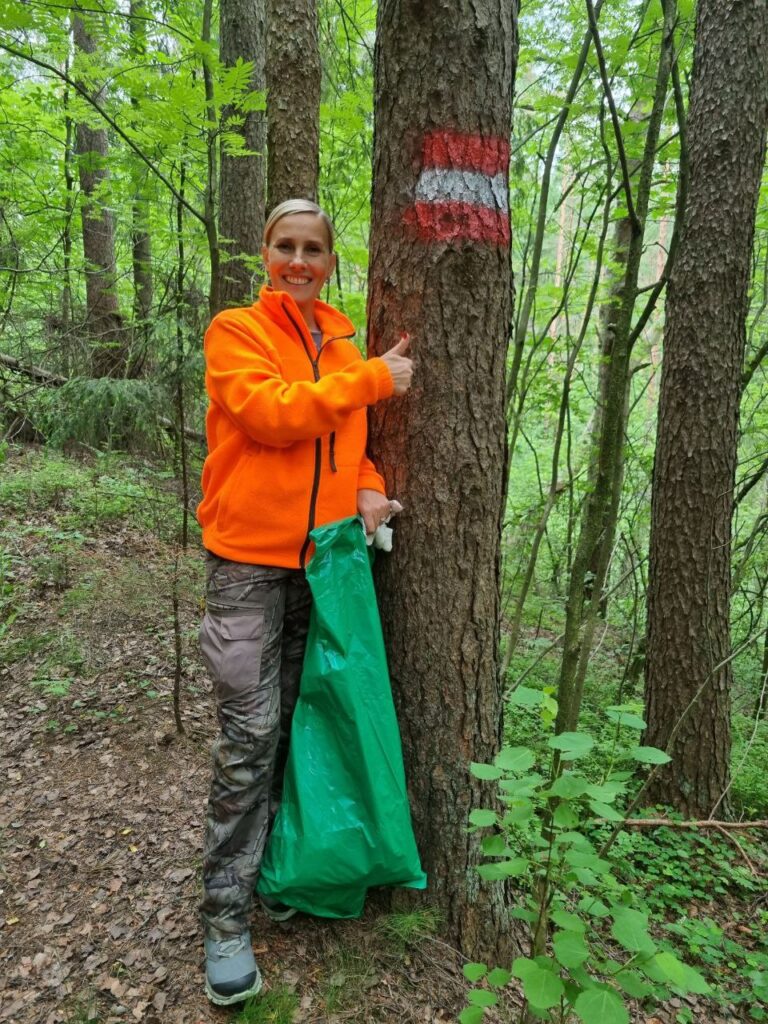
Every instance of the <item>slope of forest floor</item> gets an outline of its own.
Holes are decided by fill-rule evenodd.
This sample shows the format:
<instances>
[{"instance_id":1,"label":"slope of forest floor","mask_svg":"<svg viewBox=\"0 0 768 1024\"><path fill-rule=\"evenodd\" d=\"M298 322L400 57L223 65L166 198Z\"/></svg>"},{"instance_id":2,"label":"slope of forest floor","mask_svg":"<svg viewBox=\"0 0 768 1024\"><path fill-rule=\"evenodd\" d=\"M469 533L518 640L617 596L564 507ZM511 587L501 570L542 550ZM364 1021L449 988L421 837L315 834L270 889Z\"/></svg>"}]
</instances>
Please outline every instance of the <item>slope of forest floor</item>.
<instances>
[{"instance_id":1,"label":"slope of forest floor","mask_svg":"<svg viewBox=\"0 0 768 1024\"><path fill-rule=\"evenodd\" d=\"M256 911L251 932L267 983L264 999L246 1011L216 1010L204 998L200 932L197 917L203 815L209 779L209 747L216 731L213 704L196 645L203 566L195 543L186 555L170 540L178 519L173 482L145 468L126 469L99 458L86 463L32 450L8 449L0 487L0 778L0 1021L16 1024L111 1024L128 1021L198 1024L280 1022L434 1022L454 1020L464 1002L463 959L438 939L429 913L393 915L370 907L360 922L330 922L301 916L286 925L272 924ZM653 1013L636 1010L635 1021L656 1024L753 1020L745 1005L715 1008L694 1000L677 1000ZM740 906L725 898L690 906L690 914L743 932L745 944L766 896ZM172 704L174 669L174 592L183 651L181 710L184 734L176 733ZM510 990L505 1014L487 1020L518 1019L519 996ZM765 880L765 862L751 850L752 864Z\"/></svg>"}]
</instances>

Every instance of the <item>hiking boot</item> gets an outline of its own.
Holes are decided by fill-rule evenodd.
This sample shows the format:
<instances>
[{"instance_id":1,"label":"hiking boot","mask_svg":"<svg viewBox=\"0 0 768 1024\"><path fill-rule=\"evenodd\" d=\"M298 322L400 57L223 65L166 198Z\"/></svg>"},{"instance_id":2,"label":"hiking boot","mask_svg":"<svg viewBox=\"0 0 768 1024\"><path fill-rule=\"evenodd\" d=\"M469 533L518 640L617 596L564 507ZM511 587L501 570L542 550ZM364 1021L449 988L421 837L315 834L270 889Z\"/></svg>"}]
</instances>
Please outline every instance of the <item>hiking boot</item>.
<instances>
[{"instance_id":1,"label":"hiking boot","mask_svg":"<svg viewBox=\"0 0 768 1024\"><path fill-rule=\"evenodd\" d=\"M296 908L289 906L274 899L263 895L259 895L260 904L264 912L269 919L275 922L284 922L290 919L298 912Z\"/></svg>"},{"instance_id":2,"label":"hiking boot","mask_svg":"<svg viewBox=\"0 0 768 1024\"><path fill-rule=\"evenodd\" d=\"M262 979L253 954L249 932L244 933L221 940L205 938L206 968L206 994L211 1002L219 1006L226 1006L243 1001L258 994L262 986Z\"/></svg>"}]
</instances>

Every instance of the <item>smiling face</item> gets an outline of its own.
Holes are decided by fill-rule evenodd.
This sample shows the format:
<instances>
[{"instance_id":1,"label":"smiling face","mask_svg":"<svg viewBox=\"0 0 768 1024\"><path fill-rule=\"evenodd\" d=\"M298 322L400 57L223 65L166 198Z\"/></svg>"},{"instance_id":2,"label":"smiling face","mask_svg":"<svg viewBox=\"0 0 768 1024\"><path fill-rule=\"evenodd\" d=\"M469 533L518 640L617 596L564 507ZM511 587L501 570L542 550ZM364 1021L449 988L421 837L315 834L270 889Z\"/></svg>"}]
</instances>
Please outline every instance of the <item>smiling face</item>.
<instances>
[{"instance_id":1,"label":"smiling face","mask_svg":"<svg viewBox=\"0 0 768 1024\"><path fill-rule=\"evenodd\" d=\"M312 213L298 213L284 216L277 221L272 229L268 243L262 247L262 256L273 289L287 292L296 302L310 329L317 327L314 320L314 303L326 281L334 271L337 257L330 250L328 232L322 218Z\"/></svg>"}]
</instances>

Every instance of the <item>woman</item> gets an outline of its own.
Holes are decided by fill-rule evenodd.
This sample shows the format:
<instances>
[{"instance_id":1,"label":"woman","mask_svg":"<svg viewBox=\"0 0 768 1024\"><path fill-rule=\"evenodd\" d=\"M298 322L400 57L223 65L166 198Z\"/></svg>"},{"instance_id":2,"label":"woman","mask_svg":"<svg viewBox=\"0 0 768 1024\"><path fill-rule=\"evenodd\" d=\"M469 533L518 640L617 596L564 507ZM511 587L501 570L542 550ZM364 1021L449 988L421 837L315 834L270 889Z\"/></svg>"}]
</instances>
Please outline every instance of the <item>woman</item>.
<instances>
[{"instance_id":1,"label":"woman","mask_svg":"<svg viewBox=\"0 0 768 1024\"><path fill-rule=\"evenodd\" d=\"M208 453L202 474L203 499L197 511L208 556L206 612L201 629L201 648L213 678L221 734L213 749L213 780L208 806L203 865L204 897L201 906L206 948L206 993L219 1006L245 1000L260 991L261 979L252 951L247 920L268 830L279 802L293 710L296 702L312 603L303 569L313 554L309 534L314 527L360 512L369 534L392 512L383 480L365 454L368 406L409 390L412 370L405 340L381 357L364 361L352 343L353 325L343 314L319 300L320 291L335 269L334 234L330 219L315 203L292 199L277 206L266 222L262 255L269 280L252 306L224 311L213 319L205 337ZM262 902L266 913L278 921L293 916L293 908Z\"/></svg>"}]
</instances>

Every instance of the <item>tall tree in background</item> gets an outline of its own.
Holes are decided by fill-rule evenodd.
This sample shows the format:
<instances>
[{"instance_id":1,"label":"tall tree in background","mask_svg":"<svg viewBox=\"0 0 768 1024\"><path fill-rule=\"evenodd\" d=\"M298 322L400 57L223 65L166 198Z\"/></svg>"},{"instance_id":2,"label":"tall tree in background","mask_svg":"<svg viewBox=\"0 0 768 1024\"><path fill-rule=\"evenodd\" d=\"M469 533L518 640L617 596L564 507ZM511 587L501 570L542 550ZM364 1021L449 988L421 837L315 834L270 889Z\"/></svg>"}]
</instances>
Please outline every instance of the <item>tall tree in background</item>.
<instances>
[{"instance_id":1,"label":"tall tree in background","mask_svg":"<svg viewBox=\"0 0 768 1024\"><path fill-rule=\"evenodd\" d=\"M136 155L131 154L131 180L133 191L132 218L132 252L134 291L134 343L130 371L134 375L140 372L147 355L151 331L150 315L153 297L152 251L149 227L149 205L147 195L148 168ZM132 56L138 61L146 60L146 10L144 0L131 0L129 11L129 25ZM138 115L139 97L134 94L131 98L132 109Z\"/></svg>"},{"instance_id":2,"label":"tall tree in background","mask_svg":"<svg viewBox=\"0 0 768 1024\"><path fill-rule=\"evenodd\" d=\"M265 179L265 115L259 104L240 103L240 110L225 106L221 115L223 129L220 168L220 246L222 261L219 301L221 306L249 304L252 300L255 263L261 248L264 221ZM265 0L220 0L220 56L223 67L234 67L238 60L253 64L249 84L251 93L263 92L265 85ZM237 155L240 149L245 149L244 155Z\"/></svg>"},{"instance_id":3,"label":"tall tree in background","mask_svg":"<svg viewBox=\"0 0 768 1024\"><path fill-rule=\"evenodd\" d=\"M668 291L653 494L650 552L646 697L648 718L647 743L669 750L672 760L652 784L648 798L672 804L692 817L707 817L728 787L730 754L730 621L731 527L751 254L768 119L768 6L764 0L736 4L729 0L699 0L689 122L690 186L678 257Z\"/></svg>"},{"instance_id":4,"label":"tall tree in background","mask_svg":"<svg viewBox=\"0 0 768 1024\"><path fill-rule=\"evenodd\" d=\"M409 396L377 407L372 419L372 447L392 495L401 498L406 508L393 554L380 565L380 602L403 738L415 826L432 894L442 909L448 937L475 955L493 950L509 924L497 887L481 886L471 867L480 858L477 838L466 833L469 809L488 799L468 777L468 762L490 760L500 747L502 708L498 675L500 535L505 475L504 369L511 315L510 223L507 205L512 92L516 58L514 5L498 0L445 4L432 0L384 0L379 4L375 65L375 130L373 207L370 260L369 353L387 351L404 330L411 334L416 376Z\"/></svg>"},{"instance_id":5,"label":"tall tree in background","mask_svg":"<svg viewBox=\"0 0 768 1024\"><path fill-rule=\"evenodd\" d=\"M636 186L632 184L623 135L612 94L594 8L587 0L589 19L607 105L610 111L621 170L623 197L627 205L630 226L617 234L617 263L622 269L613 280L609 309L603 321L602 353L607 363L600 377L593 460L590 468L591 486L584 503L568 589L562 658L558 683L557 732L574 730L577 726L585 679L618 519L623 474L628 391L631 380L631 353L640 329L633 321L657 149L674 57L675 0L664 0L662 7L663 25L656 63L653 101L646 129ZM649 312L647 304L641 319Z\"/></svg>"},{"instance_id":6,"label":"tall tree in background","mask_svg":"<svg viewBox=\"0 0 768 1024\"><path fill-rule=\"evenodd\" d=\"M318 35L317 0L267 0L267 41L266 74L267 94L268 210L287 199L298 197L316 200L319 170L319 121L321 70Z\"/></svg>"},{"instance_id":7,"label":"tall tree in background","mask_svg":"<svg viewBox=\"0 0 768 1024\"><path fill-rule=\"evenodd\" d=\"M100 126L95 128L88 122L80 120L75 127L75 152L77 157L82 201L82 235L85 264L86 290L87 330L93 346L92 373L96 377L120 375L125 368L127 353L127 337L118 306L113 220L111 212L100 193L101 187L108 177L107 166L109 147L106 129ZM87 58L97 51L96 39L77 7L73 7L72 30L76 52L86 58L80 62L87 64ZM86 74L80 81L81 87L100 101L102 89L94 90L88 83Z\"/></svg>"}]
</instances>

